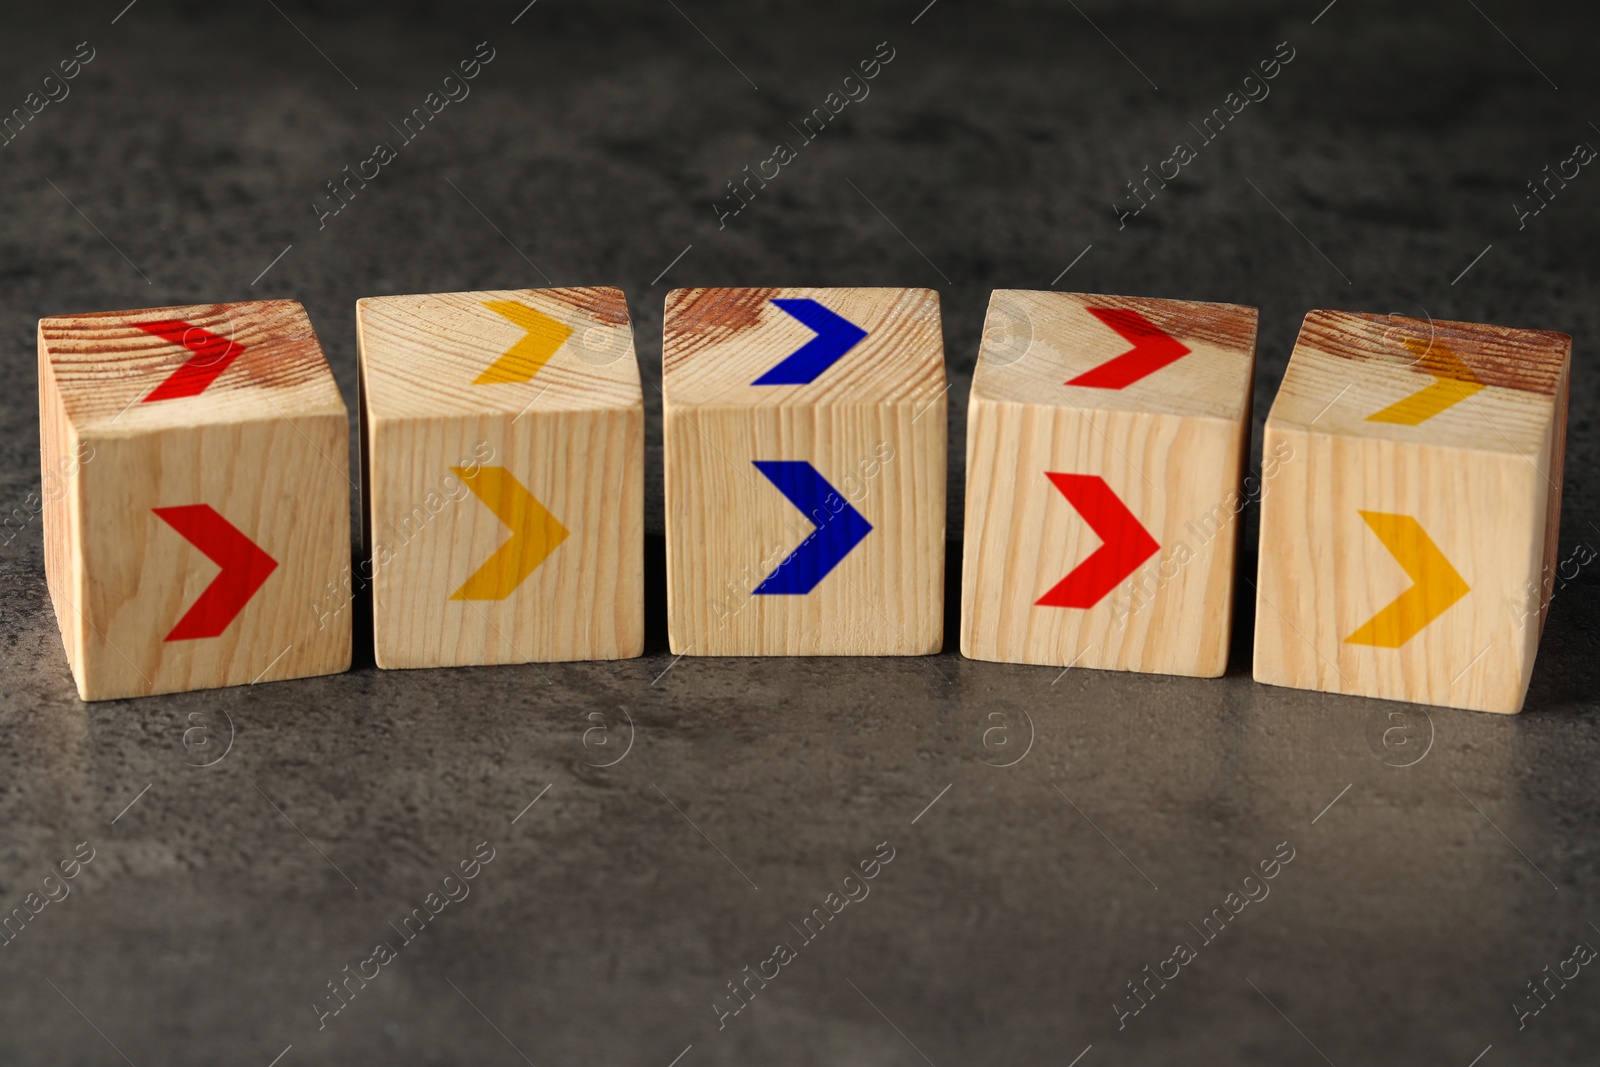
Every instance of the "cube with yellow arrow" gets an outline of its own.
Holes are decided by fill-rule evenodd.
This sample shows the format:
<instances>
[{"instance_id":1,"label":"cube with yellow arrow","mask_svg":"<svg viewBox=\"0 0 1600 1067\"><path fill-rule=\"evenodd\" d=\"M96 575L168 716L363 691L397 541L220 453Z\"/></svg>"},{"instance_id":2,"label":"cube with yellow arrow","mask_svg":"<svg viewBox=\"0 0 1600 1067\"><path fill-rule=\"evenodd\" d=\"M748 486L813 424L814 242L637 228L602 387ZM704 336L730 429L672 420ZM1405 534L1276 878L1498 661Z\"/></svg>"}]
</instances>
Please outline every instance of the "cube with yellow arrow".
<instances>
[{"instance_id":1,"label":"cube with yellow arrow","mask_svg":"<svg viewBox=\"0 0 1600 1067\"><path fill-rule=\"evenodd\" d=\"M1265 427L1263 454L1279 457L1273 478L1263 480L1254 677L1264 683L1511 714L1522 709L1556 570L1571 342L1567 334L1438 320L1314 310L1306 318Z\"/></svg>"},{"instance_id":2,"label":"cube with yellow arrow","mask_svg":"<svg viewBox=\"0 0 1600 1067\"><path fill-rule=\"evenodd\" d=\"M371 297L358 302L366 559L373 597L377 666L395 668L626 658L640 655L643 647L643 399L626 304L620 289L594 287Z\"/></svg>"}]
</instances>

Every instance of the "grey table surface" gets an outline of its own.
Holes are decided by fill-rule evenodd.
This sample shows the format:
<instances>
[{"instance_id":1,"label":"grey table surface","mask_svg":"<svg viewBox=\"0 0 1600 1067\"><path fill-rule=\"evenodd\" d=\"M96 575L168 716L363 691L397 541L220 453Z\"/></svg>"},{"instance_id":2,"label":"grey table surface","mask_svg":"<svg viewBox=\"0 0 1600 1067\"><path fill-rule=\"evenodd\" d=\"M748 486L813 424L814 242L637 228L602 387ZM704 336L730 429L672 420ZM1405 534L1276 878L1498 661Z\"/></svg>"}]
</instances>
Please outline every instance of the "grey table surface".
<instances>
[{"instance_id":1,"label":"grey table surface","mask_svg":"<svg viewBox=\"0 0 1600 1067\"><path fill-rule=\"evenodd\" d=\"M1599 543L1595 428L1599 177L1585 169L1533 216L1525 184L1600 135L1591 11L1552 3L1219 0L1205 4L575 2L391 5L94 1L6 10L0 48L0 109L15 107L85 40L95 58L0 154L0 324L4 324L0 500L11 517L0 551L0 907L19 907L75 849L93 860L0 951L0 1062L7 1064L1027 1064L1594 1064L1600 976L1572 962L1600 940L1596 568L1585 568L1556 594L1524 714L1505 718L1262 687L1249 677L1256 514L1245 513L1231 671L1216 681L1009 666L939 657L859 660L675 660L665 652L658 335L663 294L680 285L926 285L943 293L951 389L951 559L958 559L966 388L991 288L1056 288L1241 302L1261 308L1258 433L1304 311L1324 306L1568 331L1577 351L1561 536L1563 555ZM89 706L77 701L46 592L39 521L34 321L44 314L266 297L302 299L352 403L356 297L544 284L620 284L635 319L649 413L648 655L626 662L380 673L366 652L341 676ZM495 59L396 161L319 231L312 201L483 40ZM1254 103L1125 229L1111 205L1283 41L1295 56ZM886 40L895 58L778 180L720 229L712 204ZM812 941L797 928L876 853L894 857ZM1199 924L1274 855L1294 858L1210 941ZM476 852L494 857L409 941L397 927ZM1181 941L1194 956L1133 1015L1128 983L1161 969ZM728 983L778 970L735 1015ZM1566 967L1536 1015L1525 984Z\"/></svg>"}]
</instances>

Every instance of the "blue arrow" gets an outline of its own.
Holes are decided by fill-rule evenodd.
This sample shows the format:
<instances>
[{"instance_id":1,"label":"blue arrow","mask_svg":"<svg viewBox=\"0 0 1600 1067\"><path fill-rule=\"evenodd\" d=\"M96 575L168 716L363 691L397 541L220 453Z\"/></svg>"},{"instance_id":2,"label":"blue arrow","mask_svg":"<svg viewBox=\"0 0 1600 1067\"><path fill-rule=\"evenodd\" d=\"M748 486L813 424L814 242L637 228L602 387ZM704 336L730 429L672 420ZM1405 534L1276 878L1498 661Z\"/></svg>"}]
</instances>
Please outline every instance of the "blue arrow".
<instances>
[{"instance_id":1,"label":"blue arrow","mask_svg":"<svg viewBox=\"0 0 1600 1067\"><path fill-rule=\"evenodd\" d=\"M815 332L816 336L755 380L751 385L804 385L812 382L867 336L868 332L810 298L788 299L773 298L770 302Z\"/></svg>"},{"instance_id":2,"label":"blue arrow","mask_svg":"<svg viewBox=\"0 0 1600 1067\"><path fill-rule=\"evenodd\" d=\"M809 593L872 531L872 526L807 461L753 461L758 470L782 492L788 500L815 524L816 529L753 590L753 595L804 595Z\"/></svg>"}]
</instances>

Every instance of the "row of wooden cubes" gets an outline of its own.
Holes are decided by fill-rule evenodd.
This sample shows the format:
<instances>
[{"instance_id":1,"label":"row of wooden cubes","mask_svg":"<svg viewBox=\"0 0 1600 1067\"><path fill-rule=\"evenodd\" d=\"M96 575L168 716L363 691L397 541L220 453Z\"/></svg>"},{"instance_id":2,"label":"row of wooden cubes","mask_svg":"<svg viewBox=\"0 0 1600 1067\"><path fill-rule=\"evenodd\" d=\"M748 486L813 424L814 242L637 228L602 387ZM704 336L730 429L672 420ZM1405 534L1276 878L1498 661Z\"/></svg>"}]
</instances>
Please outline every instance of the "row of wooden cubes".
<instances>
[{"instance_id":1,"label":"row of wooden cubes","mask_svg":"<svg viewBox=\"0 0 1600 1067\"><path fill-rule=\"evenodd\" d=\"M364 551L350 560L347 413L303 308L288 300L44 318L39 327L42 462L46 481L45 552L51 594L81 696L102 699L338 672L351 662L350 595L371 585L377 665L390 668L635 657L643 651L644 404L625 298L617 289L587 287L370 298L358 302ZM1262 682L1495 711L1520 709L1554 576L1570 345L1563 334L1339 312L1309 313L1266 425L1261 469L1246 472L1258 315L1248 306L1000 289L992 297L969 402L960 646L969 658L1217 677L1227 661L1238 516L1251 498L1262 501L1254 673ZM673 653L698 655L920 655L942 646L948 391L937 293L914 289L702 289L669 293L664 316L663 380L669 636Z\"/></svg>"}]
</instances>

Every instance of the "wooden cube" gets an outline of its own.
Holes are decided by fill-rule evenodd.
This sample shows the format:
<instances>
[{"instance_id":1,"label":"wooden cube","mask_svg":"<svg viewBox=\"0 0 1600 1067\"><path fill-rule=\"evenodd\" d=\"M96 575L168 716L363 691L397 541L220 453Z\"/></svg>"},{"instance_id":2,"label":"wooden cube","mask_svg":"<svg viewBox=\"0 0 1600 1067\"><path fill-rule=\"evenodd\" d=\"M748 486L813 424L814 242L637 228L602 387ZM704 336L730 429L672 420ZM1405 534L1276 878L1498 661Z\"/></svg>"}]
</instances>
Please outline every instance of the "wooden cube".
<instances>
[{"instance_id":1,"label":"wooden cube","mask_svg":"<svg viewBox=\"0 0 1600 1067\"><path fill-rule=\"evenodd\" d=\"M676 289L665 300L663 364L665 473L669 640L673 653L700 655L921 655L941 648L946 514L946 385L938 294L930 290L877 288L797 289Z\"/></svg>"},{"instance_id":2,"label":"wooden cube","mask_svg":"<svg viewBox=\"0 0 1600 1067\"><path fill-rule=\"evenodd\" d=\"M976 659L1215 677L1226 668L1242 466L1248 450L1257 311L1244 306L1171 300L998 289L992 296L970 396L961 624L963 654Z\"/></svg>"},{"instance_id":3,"label":"wooden cube","mask_svg":"<svg viewBox=\"0 0 1600 1067\"><path fill-rule=\"evenodd\" d=\"M366 541L372 577L376 663L383 669L628 658L642 654L644 635L643 550L644 412L641 385L624 294L613 287L588 287L363 298L357 306Z\"/></svg>"},{"instance_id":4,"label":"wooden cube","mask_svg":"<svg viewBox=\"0 0 1600 1067\"><path fill-rule=\"evenodd\" d=\"M347 586L350 565L348 413L306 314L298 302L280 300L95 313L40 319L38 335L42 467L46 484L62 486L45 503L44 530L48 584L77 689L84 700L131 697L346 671L352 652Z\"/></svg>"},{"instance_id":5,"label":"wooden cube","mask_svg":"<svg viewBox=\"0 0 1600 1067\"><path fill-rule=\"evenodd\" d=\"M1262 506L1254 675L1264 683L1502 713L1516 713L1523 704L1556 567L1571 341L1567 335L1486 325L1317 310L1307 315L1265 426L1264 451L1290 453Z\"/></svg>"}]
</instances>

